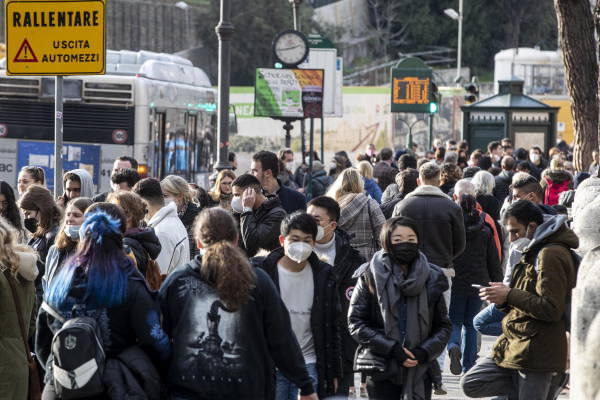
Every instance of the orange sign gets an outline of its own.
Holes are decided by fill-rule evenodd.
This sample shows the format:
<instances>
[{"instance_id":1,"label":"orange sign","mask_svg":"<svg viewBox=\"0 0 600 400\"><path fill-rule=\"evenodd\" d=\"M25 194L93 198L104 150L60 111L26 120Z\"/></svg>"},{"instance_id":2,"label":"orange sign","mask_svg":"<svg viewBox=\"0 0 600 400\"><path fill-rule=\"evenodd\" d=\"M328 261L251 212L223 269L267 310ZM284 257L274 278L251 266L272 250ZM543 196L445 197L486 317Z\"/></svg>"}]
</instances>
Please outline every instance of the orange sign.
<instances>
[{"instance_id":1,"label":"orange sign","mask_svg":"<svg viewBox=\"0 0 600 400\"><path fill-rule=\"evenodd\" d=\"M393 77L393 91L392 95L393 104L429 104L430 100L430 95L429 91L430 87L430 78L407 77L399 78Z\"/></svg>"}]
</instances>

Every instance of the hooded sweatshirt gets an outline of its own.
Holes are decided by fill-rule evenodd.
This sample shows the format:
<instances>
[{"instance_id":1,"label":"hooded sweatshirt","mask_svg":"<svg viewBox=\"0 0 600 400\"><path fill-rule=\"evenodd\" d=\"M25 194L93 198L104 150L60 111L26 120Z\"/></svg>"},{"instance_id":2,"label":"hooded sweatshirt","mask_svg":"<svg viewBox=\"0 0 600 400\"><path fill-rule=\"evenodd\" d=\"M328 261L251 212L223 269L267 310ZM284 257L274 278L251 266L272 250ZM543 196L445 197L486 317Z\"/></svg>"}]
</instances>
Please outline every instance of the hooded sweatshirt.
<instances>
[{"instance_id":1,"label":"hooded sweatshirt","mask_svg":"<svg viewBox=\"0 0 600 400\"><path fill-rule=\"evenodd\" d=\"M80 197L84 197L92 199L95 193L93 179L91 175L87 171L83 169L76 169L68 172L75 174L80 178L81 182L81 188ZM67 189L66 188L66 183L67 182L63 181L63 190Z\"/></svg>"},{"instance_id":2,"label":"hooded sweatshirt","mask_svg":"<svg viewBox=\"0 0 600 400\"><path fill-rule=\"evenodd\" d=\"M187 232L177 213L177 207L175 203L171 203L158 211L148 222L148 227L154 228L155 233L159 240L162 248L156 260L160 268L162 274L168 274L177 267L185 264L190 261L189 244Z\"/></svg>"}]
</instances>

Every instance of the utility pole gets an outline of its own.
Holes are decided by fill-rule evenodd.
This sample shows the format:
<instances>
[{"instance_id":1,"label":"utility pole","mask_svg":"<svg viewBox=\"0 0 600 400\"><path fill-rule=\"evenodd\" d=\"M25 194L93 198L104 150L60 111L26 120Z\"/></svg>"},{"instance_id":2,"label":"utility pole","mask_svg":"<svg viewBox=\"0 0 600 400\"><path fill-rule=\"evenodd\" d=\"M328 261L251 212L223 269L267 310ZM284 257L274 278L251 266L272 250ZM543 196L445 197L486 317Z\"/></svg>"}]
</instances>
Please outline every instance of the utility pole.
<instances>
[{"instance_id":1,"label":"utility pole","mask_svg":"<svg viewBox=\"0 0 600 400\"><path fill-rule=\"evenodd\" d=\"M293 4L294 20L294 28L295 30L300 32L301 30L300 9L300 7L303 2L303 0L289 0L289 2Z\"/></svg>"},{"instance_id":2,"label":"utility pole","mask_svg":"<svg viewBox=\"0 0 600 400\"><path fill-rule=\"evenodd\" d=\"M458 34L458 45L457 68L457 86L460 87L461 83L460 84L462 61L462 32L463 26L462 28L463 22L463 0L459 0L459 5Z\"/></svg>"},{"instance_id":3,"label":"utility pole","mask_svg":"<svg viewBox=\"0 0 600 400\"><path fill-rule=\"evenodd\" d=\"M218 143L217 162L215 168L218 172L224 169L231 169L228 159L229 135L229 117L230 95L230 72L231 50L231 39L235 31L230 19L231 4L229 0L221 0L220 9L220 20L215 30L218 36L219 42L218 86Z\"/></svg>"}]
</instances>

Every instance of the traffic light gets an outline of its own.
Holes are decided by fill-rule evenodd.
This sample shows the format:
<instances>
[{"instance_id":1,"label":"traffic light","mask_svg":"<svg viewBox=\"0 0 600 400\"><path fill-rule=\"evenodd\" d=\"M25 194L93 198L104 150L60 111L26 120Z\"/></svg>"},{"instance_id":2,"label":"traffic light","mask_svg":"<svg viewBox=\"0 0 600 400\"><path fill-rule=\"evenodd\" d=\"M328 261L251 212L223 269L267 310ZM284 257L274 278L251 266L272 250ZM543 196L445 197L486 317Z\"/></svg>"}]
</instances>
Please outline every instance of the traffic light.
<instances>
[{"instance_id":1,"label":"traffic light","mask_svg":"<svg viewBox=\"0 0 600 400\"><path fill-rule=\"evenodd\" d=\"M470 103L478 102L479 98L479 84L478 79L477 77L473 77L471 83L464 85L464 87L467 93L465 96L465 100Z\"/></svg>"},{"instance_id":2,"label":"traffic light","mask_svg":"<svg viewBox=\"0 0 600 400\"><path fill-rule=\"evenodd\" d=\"M431 80L430 91L430 113L436 113L439 109L439 107L441 103L441 95L438 90L438 86L436 82L433 80Z\"/></svg>"}]
</instances>

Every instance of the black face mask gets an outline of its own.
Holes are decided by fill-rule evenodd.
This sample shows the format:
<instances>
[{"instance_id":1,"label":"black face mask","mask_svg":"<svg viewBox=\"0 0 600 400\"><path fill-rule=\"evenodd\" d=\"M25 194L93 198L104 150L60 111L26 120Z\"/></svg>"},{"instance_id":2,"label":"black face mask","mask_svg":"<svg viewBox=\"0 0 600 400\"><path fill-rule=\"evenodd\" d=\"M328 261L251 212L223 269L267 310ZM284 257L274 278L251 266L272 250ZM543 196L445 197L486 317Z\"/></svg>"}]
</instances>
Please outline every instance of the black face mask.
<instances>
[{"instance_id":1,"label":"black face mask","mask_svg":"<svg viewBox=\"0 0 600 400\"><path fill-rule=\"evenodd\" d=\"M401 265L408 265L419 255L418 243L404 242L400 243L396 243L391 245L392 249L391 249L394 256Z\"/></svg>"},{"instance_id":2,"label":"black face mask","mask_svg":"<svg viewBox=\"0 0 600 400\"><path fill-rule=\"evenodd\" d=\"M27 230L32 233L36 232L38 227L38 220L35 218L27 218L25 219L24 220L24 225Z\"/></svg>"}]
</instances>

